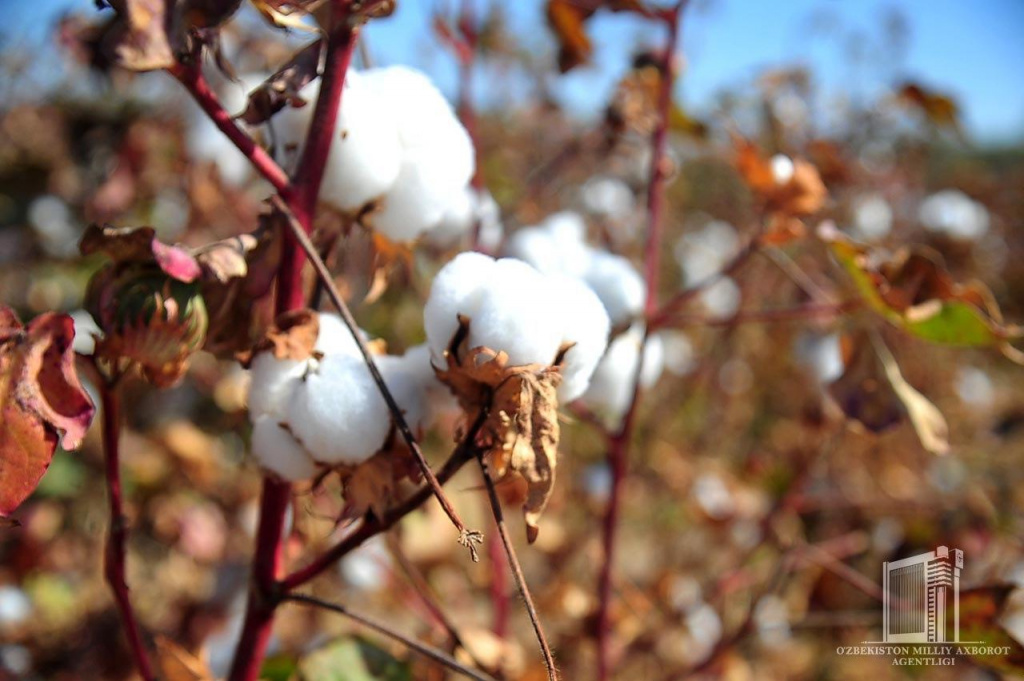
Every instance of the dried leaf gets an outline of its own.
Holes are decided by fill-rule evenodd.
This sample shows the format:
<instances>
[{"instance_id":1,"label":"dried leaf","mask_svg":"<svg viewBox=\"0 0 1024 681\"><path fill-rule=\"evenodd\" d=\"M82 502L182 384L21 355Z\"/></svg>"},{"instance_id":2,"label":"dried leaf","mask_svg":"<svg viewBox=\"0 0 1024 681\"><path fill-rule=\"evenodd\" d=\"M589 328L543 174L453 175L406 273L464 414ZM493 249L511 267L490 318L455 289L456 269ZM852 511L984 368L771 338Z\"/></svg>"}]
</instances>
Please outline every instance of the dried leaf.
<instances>
[{"instance_id":1,"label":"dried leaf","mask_svg":"<svg viewBox=\"0 0 1024 681\"><path fill-rule=\"evenodd\" d=\"M58 442L68 451L80 445L95 412L94 406L81 384L75 370L73 345L74 325L69 315L52 313L41 314L25 328L9 308L0 308L0 413L4 420L0 434L0 515L8 515L34 490L49 465Z\"/></svg>"},{"instance_id":2,"label":"dried leaf","mask_svg":"<svg viewBox=\"0 0 1024 681\"><path fill-rule=\"evenodd\" d=\"M938 128L946 128L958 135L962 135L960 123L960 110L955 100L949 95L928 89L916 83L906 83L898 90L897 97L904 104L921 112L929 123Z\"/></svg>"},{"instance_id":3,"label":"dried leaf","mask_svg":"<svg viewBox=\"0 0 1024 681\"><path fill-rule=\"evenodd\" d=\"M549 0L546 9L548 23L554 32L559 44L558 62L560 71L564 74L575 67L588 61L592 52L592 44L584 28L584 22L595 12L595 8L587 8L571 0Z\"/></svg>"},{"instance_id":4,"label":"dried leaf","mask_svg":"<svg viewBox=\"0 0 1024 681\"><path fill-rule=\"evenodd\" d=\"M118 14L118 18L104 38L105 48L112 53L120 66L134 71L146 71L164 69L173 65L176 61L169 32L172 25L172 16L165 0L111 0L110 4Z\"/></svg>"},{"instance_id":5,"label":"dried leaf","mask_svg":"<svg viewBox=\"0 0 1024 681\"><path fill-rule=\"evenodd\" d=\"M241 5L241 0L182 0L180 10L183 21L190 27L206 29L219 27L234 15Z\"/></svg>"},{"instance_id":6,"label":"dried leaf","mask_svg":"<svg viewBox=\"0 0 1024 681\"><path fill-rule=\"evenodd\" d=\"M963 284L956 283L945 269L938 255L928 250L903 248L893 255L854 242L841 233L830 223L824 223L818 230L819 235L849 275L864 300L889 322L915 336L936 343L957 346L994 346L1017 363L1024 363L1021 353L1010 345L1010 341L1024 337L1024 328L1003 324L1001 313L990 291L982 283L974 281Z\"/></svg>"},{"instance_id":7,"label":"dried leaf","mask_svg":"<svg viewBox=\"0 0 1024 681\"><path fill-rule=\"evenodd\" d=\"M972 661L981 666L1015 676L1024 672L1024 646L1009 634L999 622L1003 614L1006 602L1014 587L1010 585L996 585L974 588L960 591L959 622L961 640L979 642L978 648L1008 648L1008 653L1004 655L970 655ZM947 617L953 617L951 608L947 613ZM948 626L952 627L952 621Z\"/></svg>"},{"instance_id":8,"label":"dried leaf","mask_svg":"<svg viewBox=\"0 0 1024 681\"><path fill-rule=\"evenodd\" d=\"M345 506L342 518L360 518L368 512L381 519L385 512L395 500L398 484L405 479L417 480L419 475L419 467L403 443L396 443L399 438L392 437L390 445L366 461L354 467L342 467L338 469L342 481Z\"/></svg>"},{"instance_id":9,"label":"dried leaf","mask_svg":"<svg viewBox=\"0 0 1024 681\"><path fill-rule=\"evenodd\" d=\"M319 332L319 316L317 312L307 309L302 309L282 313L252 350L254 355L264 351L271 351L276 359L304 360L313 356L314 348Z\"/></svg>"},{"instance_id":10,"label":"dried leaf","mask_svg":"<svg viewBox=\"0 0 1024 681\"><path fill-rule=\"evenodd\" d=\"M300 107L306 105L306 101L300 97L299 93L303 87L315 79L318 75L321 54L323 50L323 41L317 40L301 49L278 71L249 93L247 107L239 117L250 125L258 125L266 122L276 113L287 106Z\"/></svg>"},{"instance_id":11,"label":"dried leaf","mask_svg":"<svg viewBox=\"0 0 1024 681\"><path fill-rule=\"evenodd\" d=\"M221 283L226 283L232 279L245 277L248 271L247 255L253 251L259 243L257 237L251 234L243 234L215 242L199 248L193 252L194 259L200 266L204 280L211 280Z\"/></svg>"},{"instance_id":12,"label":"dried leaf","mask_svg":"<svg viewBox=\"0 0 1024 681\"><path fill-rule=\"evenodd\" d=\"M475 443L484 453L488 466L499 482L511 475L520 476L527 484L527 495L523 507L528 540L531 544L537 538L540 518L553 490L560 432L557 410L556 390L562 378L558 368L537 365L509 366L507 354L482 347L469 349L464 347L470 321L460 318L460 330L456 333L446 354L447 370L437 370L438 378L448 385L459 400L468 422L474 421L483 409L489 415L477 434Z\"/></svg>"},{"instance_id":13,"label":"dried leaf","mask_svg":"<svg viewBox=\"0 0 1024 681\"><path fill-rule=\"evenodd\" d=\"M949 451L947 422L939 410L922 394L907 382L903 376L894 357L881 340L860 334L856 336L844 336L841 344L845 368L843 375L829 386L829 392L847 416L860 423L871 432L880 432L898 423L906 416L913 426L923 447L929 452L942 455Z\"/></svg>"},{"instance_id":14,"label":"dried leaf","mask_svg":"<svg viewBox=\"0 0 1024 681\"><path fill-rule=\"evenodd\" d=\"M157 636L155 640L157 664L162 673L161 678L165 681L214 681L214 676L206 664L184 648L168 638L163 636Z\"/></svg>"},{"instance_id":15,"label":"dried leaf","mask_svg":"<svg viewBox=\"0 0 1024 681\"><path fill-rule=\"evenodd\" d=\"M108 225L101 227L92 223L86 230L79 245L82 255L104 253L116 263L135 263L140 264L152 261L167 275L182 282L188 283L196 280L201 274L200 265L186 249L162 243L155 236L155 231L152 227L116 228Z\"/></svg>"}]
</instances>

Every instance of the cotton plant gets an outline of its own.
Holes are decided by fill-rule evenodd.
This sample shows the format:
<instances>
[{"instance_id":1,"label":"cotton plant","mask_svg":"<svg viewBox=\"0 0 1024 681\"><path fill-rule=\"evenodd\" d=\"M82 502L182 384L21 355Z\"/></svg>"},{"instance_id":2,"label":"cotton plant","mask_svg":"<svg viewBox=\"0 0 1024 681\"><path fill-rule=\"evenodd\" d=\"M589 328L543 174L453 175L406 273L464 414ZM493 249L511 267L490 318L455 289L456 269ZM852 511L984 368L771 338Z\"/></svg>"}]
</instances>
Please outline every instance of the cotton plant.
<instances>
[{"instance_id":1,"label":"cotton plant","mask_svg":"<svg viewBox=\"0 0 1024 681\"><path fill-rule=\"evenodd\" d=\"M557 406L583 395L604 352L610 328L609 317L599 297L580 280L562 273L543 272L515 258L494 259L481 253L461 253L442 268L434 280L424 310L424 325L431 358L441 380L451 388L465 413L467 424L484 419L474 439L499 477L515 474L525 479L528 490L524 508L529 540L537 537L539 519L553 488L559 435Z\"/></svg>"},{"instance_id":2,"label":"cotton plant","mask_svg":"<svg viewBox=\"0 0 1024 681\"><path fill-rule=\"evenodd\" d=\"M249 415L253 425L252 453L263 468L286 480L299 481L314 477L319 470L334 467L352 468L364 463L384 448L392 428L392 416L352 335L337 315L320 312L315 341L304 357L283 356L277 345L269 344L254 355L250 365ZM436 383L426 352L414 347L402 355L379 355L375 361L411 429L423 428L427 411L425 397L431 383Z\"/></svg>"},{"instance_id":3,"label":"cotton plant","mask_svg":"<svg viewBox=\"0 0 1024 681\"><path fill-rule=\"evenodd\" d=\"M447 216L464 208L467 188L476 164L471 139L442 94L423 73L402 65L349 72L345 78L337 130L334 136L320 193L321 201L349 214L358 214L371 204L376 208L365 219L376 232L395 242L411 241L444 225ZM292 158L300 157L313 106L285 108L272 121L277 141ZM302 89L299 96L308 101L315 101L320 81L314 81Z\"/></svg>"},{"instance_id":4,"label":"cotton plant","mask_svg":"<svg viewBox=\"0 0 1024 681\"><path fill-rule=\"evenodd\" d=\"M627 327L642 310L646 294L644 279L627 258L591 246L585 241L586 227L583 217L571 212L560 212L549 216L541 224L520 229L511 235L505 244L505 255L523 260L542 272L563 274L580 280L593 290L605 308L614 328Z\"/></svg>"}]
</instances>

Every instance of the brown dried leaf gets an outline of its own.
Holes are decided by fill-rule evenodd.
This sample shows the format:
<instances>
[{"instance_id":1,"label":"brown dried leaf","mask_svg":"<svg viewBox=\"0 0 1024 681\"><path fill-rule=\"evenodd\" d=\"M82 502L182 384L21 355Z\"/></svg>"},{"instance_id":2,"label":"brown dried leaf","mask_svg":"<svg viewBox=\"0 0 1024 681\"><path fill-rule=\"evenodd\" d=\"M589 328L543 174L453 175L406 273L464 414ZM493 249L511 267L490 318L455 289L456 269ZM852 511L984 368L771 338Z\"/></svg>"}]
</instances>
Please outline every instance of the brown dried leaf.
<instances>
[{"instance_id":1,"label":"brown dried leaf","mask_svg":"<svg viewBox=\"0 0 1024 681\"><path fill-rule=\"evenodd\" d=\"M165 681L214 681L214 676L206 664L184 648L165 636L157 636L155 640L157 664L162 673L161 678Z\"/></svg>"},{"instance_id":2,"label":"brown dried leaf","mask_svg":"<svg viewBox=\"0 0 1024 681\"><path fill-rule=\"evenodd\" d=\"M276 73L271 76L249 94L247 107L239 118L250 125L258 125L266 122L276 113L287 106L301 107L308 103L298 95L302 88L317 77L323 44L320 39L301 49Z\"/></svg>"},{"instance_id":3,"label":"brown dried leaf","mask_svg":"<svg viewBox=\"0 0 1024 681\"><path fill-rule=\"evenodd\" d=\"M53 313L40 314L25 329L9 308L0 308L0 410L3 426L0 430L0 515L9 514L33 491L49 465L58 442L64 449L71 450L79 446L95 412L92 402L80 383L75 369L73 348L74 324L68 315Z\"/></svg>"},{"instance_id":4,"label":"brown dried leaf","mask_svg":"<svg viewBox=\"0 0 1024 681\"><path fill-rule=\"evenodd\" d=\"M257 237L251 234L243 234L205 245L193 251L194 258L201 268L204 280L211 280L222 284L237 278L245 277L248 272L247 256L254 251L259 244Z\"/></svg>"},{"instance_id":5,"label":"brown dried leaf","mask_svg":"<svg viewBox=\"0 0 1024 681\"><path fill-rule=\"evenodd\" d=\"M588 61L592 52L592 44L584 29L584 22L597 10L593 7L588 8L570 0L549 0L546 9L548 23L554 32L559 43L558 63L561 72L565 73L575 67Z\"/></svg>"},{"instance_id":6,"label":"brown dried leaf","mask_svg":"<svg viewBox=\"0 0 1024 681\"><path fill-rule=\"evenodd\" d=\"M560 432L557 410L556 390L561 380L559 368L536 365L509 366L507 354L482 347L465 349L465 340L468 336L468 320L460 317L460 326L446 355L448 369L435 371L440 380L448 385L459 400L469 423L475 420L483 410L488 416L476 435L475 445L484 451L489 469L500 482L513 475L523 478L527 486L527 495L523 507L529 543L537 539L540 518L553 490Z\"/></svg>"},{"instance_id":7,"label":"brown dried leaf","mask_svg":"<svg viewBox=\"0 0 1024 681\"><path fill-rule=\"evenodd\" d=\"M105 46L114 56L119 65L130 70L145 71L164 69L173 65L176 61L169 32L172 26L172 13L165 0L111 0L110 3L119 16L105 37Z\"/></svg>"},{"instance_id":8,"label":"brown dried leaf","mask_svg":"<svg viewBox=\"0 0 1024 681\"><path fill-rule=\"evenodd\" d=\"M307 309L286 312L281 314L253 349L253 355L266 351L271 351L276 359L304 360L314 355L314 348L319 332L319 316L317 312Z\"/></svg>"},{"instance_id":9,"label":"brown dried leaf","mask_svg":"<svg viewBox=\"0 0 1024 681\"><path fill-rule=\"evenodd\" d=\"M898 90L897 97L902 103L921 112L929 123L938 128L946 128L958 135L962 134L960 123L960 109L955 100L949 95L928 89L916 83L907 83Z\"/></svg>"}]
</instances>

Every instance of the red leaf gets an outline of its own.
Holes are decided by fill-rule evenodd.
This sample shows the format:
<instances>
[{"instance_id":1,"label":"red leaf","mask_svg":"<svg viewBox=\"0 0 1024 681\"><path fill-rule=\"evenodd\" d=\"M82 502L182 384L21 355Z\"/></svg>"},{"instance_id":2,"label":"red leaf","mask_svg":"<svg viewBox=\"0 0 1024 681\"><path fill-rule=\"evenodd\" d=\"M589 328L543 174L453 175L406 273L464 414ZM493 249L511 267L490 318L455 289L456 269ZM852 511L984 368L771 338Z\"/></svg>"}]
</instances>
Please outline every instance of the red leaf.
<instances>
[{"instance_id":1,"label":"red leaf","mask_svg":"<svg viewBox=\"0 0 1024 681\"><path fill-rule=\"evenodd\" d=\"M0 516L9 514L33 491L48 467L59 440L63 447L70 450L79 446L96 410L75 372L73 347L74 325L69 315L53 313L40 315L24 328L13 312L6 308L0 308L0 414L2 421L0 432Z\"/></svg>"}]
</instances>

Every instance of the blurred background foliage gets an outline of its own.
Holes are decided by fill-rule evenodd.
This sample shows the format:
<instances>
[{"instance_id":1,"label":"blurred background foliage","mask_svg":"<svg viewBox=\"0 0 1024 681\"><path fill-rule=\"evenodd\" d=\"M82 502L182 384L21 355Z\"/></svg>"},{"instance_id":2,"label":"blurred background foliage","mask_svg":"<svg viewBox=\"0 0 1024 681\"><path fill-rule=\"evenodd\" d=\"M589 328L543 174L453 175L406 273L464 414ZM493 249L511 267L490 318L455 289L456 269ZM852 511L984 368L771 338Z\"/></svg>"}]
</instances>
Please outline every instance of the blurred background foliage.
<instances>
[{"instance_id":1,"label":"blurred background foliage","mask_svg":"<svg viewBox=\"0 0 1024 681\"><path fill-rule=\"evenodd\" d=\"M937 406L949 423L949 454L925 452L909 422L873 434L846 419L825 385L836 378L835 333L863 325L867 311L778 323L748 323L698 299L666 350L669 370L643 402L627 488L613 625L623 659L615 678L844 679L986 679L996 672L962 662L949 670L901 671L886 658L837 656L835 649L877 637L881 562L947 545L966 551L965 586L1024 581L1024 392L1021 369L990 349L944 348L877 326L907 380ZM877 246L924 245L941 255L954 279L984 281L1010 321L1024 320L1024 124L1020 5L1012 3L864 5L852 14L830 2L762 3L703 0L684 18L684 62L673 115L663 285L666 296L686 284L685 239L722 220L745 242L760 229L760 205L734 166L736 134L766 151L811 159L830 195L817 217ZM89 222L154 226L160 239L195 246L253 229L267 188L252 176L166 75L131 75L88 60L89 3L42 3L15 7L0 52L0 298L27 319L49 309L81 313L84 284L101 263L77 256L77 240ZM501 207L506 232L566 208L586 214L593 239L639 261L643 233L649 103L635 98L646 52L663 37L643 20L603 11L586 26L592 51L567 77L558 74L559 34L544 27L541 3L481 3L480 62L474 73L482 177ZM224 673L237 635L253 539L260 474L246 457L245 374L236 363L200 354L183 385L163 393L132 384L122 453L131 526L129 585L145 626L207 656L215 673ZM0 679L117 679L131 676L125 642L101 573L103 531L107 522L98 427L80 452L58 453L37 492L15 515L21 527L0 527ZM510 680L543 678L526 618L513 606L508 638L494 636L491 586L504 558L469 564L434 502L347 560L315 588L444 647L447 639L404 574L408 566L421 574L480 659L501 661ZM600 522L610 481L603 436L583 417L564 426L558 485L537 543L520 554L566 679L591 679ZM357 231L340 239L333 266L362 326L397 350L422 341L421 310L431 275L451 251L434 248L397 256ZM442 679L444 673L333 616L285 607L276 630L268 678L320 678L316 664L345 668L339 679ZM783 309L808 300L807 288L821 287L853 297L856 293L820 240L787 241L736 272L740 310ZM459 80L431 21L453 17L450 5L399 0L397 15L368 28L361 64L403 61L426 67L453 96ZM271 34L248 7L225 30L226 51L238 74L261 72L283 61L306 37ZM297 494L287 556L295 565L329 542L341 504L336 486ZM475 472L464 472L448 486L471 526L489 528L486 501ZM610 210L586 195L587 182L611 176L630 189ZM929 54L938 34L952 56L983 66L968 75ZM1012 593L1001 622L1024 638L1024 599ZM426 452L437 463L450 448L450 429L428 433ZM767 58L753 48L761 35L787 45ZM936 217L921 206L941 191L947 192ZM224 79L220 86L239 103L244 90ZM981 84L961 98L955 90L971 78ZM924 53L914 47L918 25L926 27ZM722 52L753 55L736 67Z\"/></svg>"}]
</instances>

